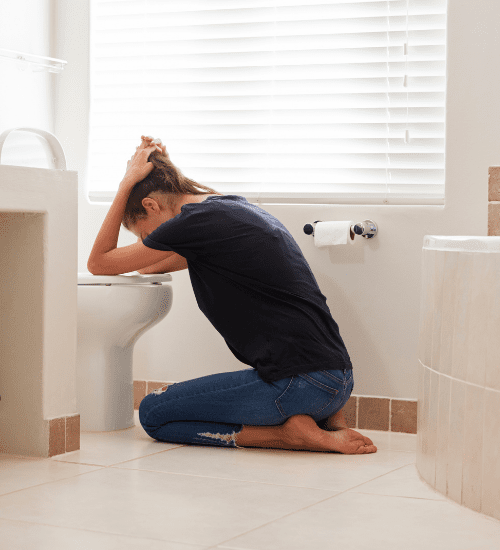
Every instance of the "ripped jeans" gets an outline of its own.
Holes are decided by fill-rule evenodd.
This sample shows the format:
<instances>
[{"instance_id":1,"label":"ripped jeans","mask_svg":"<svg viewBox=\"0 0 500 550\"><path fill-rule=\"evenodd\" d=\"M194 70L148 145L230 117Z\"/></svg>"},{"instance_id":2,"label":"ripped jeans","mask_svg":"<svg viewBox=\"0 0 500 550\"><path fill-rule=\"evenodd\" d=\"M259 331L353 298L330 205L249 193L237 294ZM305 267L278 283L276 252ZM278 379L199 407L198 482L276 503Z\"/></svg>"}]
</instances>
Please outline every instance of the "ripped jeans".
<instances>
[{"instance_id":1,"label":"ripped jeans","mask_svg":"<svg viewBox=\"0 0 500 550\"><path fill-rule=\"evenodd\" d=\"M317 422L337 412L344 407L353 389L352 369L338 370L322 370L293 376L269 383L262 380L255 369L251 368L238 371L214 374L170 385L167 389L155 390L143 399L139 408L140 423L148 435L156 440L174 443L237 447L235 440L243 425L264 426L280 425L293 415L305 414L311 416Z\"/></svg>"}]
</instances>

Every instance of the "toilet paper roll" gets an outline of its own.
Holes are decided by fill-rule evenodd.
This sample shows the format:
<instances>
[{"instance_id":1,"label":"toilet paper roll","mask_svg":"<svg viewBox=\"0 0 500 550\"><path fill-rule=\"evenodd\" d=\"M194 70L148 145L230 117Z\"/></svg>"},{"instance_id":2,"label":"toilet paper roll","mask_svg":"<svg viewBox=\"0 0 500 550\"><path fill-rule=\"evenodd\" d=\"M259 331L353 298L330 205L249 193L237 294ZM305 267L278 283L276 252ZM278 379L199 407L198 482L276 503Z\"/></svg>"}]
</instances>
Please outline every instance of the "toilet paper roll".
<instances>
[{"instance_id":1,"label":"toilet paper roll","mask_svg":"<svg viewBox=\"0 0 500 550\"><path fill-rule=\"evenodd\" d=\"M351 228L354 223L353 221L332 221L330 222L319 222L315 224L314 233L314 243L316 247L321 247L343 245L350 245L354 244L354 239L355 235Z\"/></svg>"}]
</instances>

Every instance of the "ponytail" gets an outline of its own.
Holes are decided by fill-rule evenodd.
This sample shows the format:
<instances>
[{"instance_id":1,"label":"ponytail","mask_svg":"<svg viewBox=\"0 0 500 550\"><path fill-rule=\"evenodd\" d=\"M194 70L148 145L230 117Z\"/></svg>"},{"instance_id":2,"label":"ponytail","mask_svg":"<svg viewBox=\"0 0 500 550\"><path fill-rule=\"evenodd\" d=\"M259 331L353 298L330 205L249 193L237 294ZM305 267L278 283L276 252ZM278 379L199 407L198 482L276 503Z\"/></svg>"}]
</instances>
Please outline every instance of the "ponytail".
<instances>
[{"instance_id":1,"label":"ponytail","mask_svg":"<svg viewBox=\"0 0 500 550\"><path fill-rule=\"evenodd\" d=\"M126 205L122 223L127 230L139 220L147 217L147 213L142 204L142 200L154 192L158 192L167 195L167 203L171 208L181 195L191 194L195 195L212 194L217 194L222 195L211 188L198 183L184 176L180 170L171 162L168 153L164 154L156 151L150 155L148 160L153 163L154 167L148 176L136 184L131 191Z\"/></svg>"}]
</instances>

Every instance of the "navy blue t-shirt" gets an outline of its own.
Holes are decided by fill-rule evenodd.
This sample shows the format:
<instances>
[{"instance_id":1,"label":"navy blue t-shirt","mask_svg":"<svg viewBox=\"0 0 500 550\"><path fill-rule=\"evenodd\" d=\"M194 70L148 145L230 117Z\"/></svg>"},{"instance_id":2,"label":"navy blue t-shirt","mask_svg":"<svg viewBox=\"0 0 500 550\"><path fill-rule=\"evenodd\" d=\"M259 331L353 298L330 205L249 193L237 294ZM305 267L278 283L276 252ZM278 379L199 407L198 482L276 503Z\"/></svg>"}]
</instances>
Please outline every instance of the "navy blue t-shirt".
<instances>
[{"instance_id":1,"label":"navy blue t-shirt","mask_svg":"<svg viewBox=\"0 0 500 550\"><path fill-rule=\"evenodd\" d=\"M142 241L144 245L155 250L172 251L186 258L193 290L200 309L225 340L232 353L242 362L256 369L264 381L271 382L297 374L327 369L351 369L352 365L337 324L333 318L312 272L297 243L281 222L266 211L248 202L244 197L236 195L210 196L199 203L189 203L182 206L180 214L162 224Z\"/></svg>"}]
</instances>

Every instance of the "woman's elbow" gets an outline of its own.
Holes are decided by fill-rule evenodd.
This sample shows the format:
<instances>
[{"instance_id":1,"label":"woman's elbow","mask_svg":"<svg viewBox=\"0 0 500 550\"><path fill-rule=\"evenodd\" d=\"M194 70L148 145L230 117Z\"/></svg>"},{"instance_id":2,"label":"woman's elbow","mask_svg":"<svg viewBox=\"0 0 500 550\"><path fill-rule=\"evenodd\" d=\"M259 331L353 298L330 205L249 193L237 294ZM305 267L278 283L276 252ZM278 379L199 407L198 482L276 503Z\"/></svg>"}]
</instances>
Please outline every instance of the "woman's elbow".
<instances>
[{"instance_id":1,"label":"woman's elbow","mask_svg":"<svg viewBox=\"0 0 500 550\"><path fill-rule=\"evenodd\" d=\"M87 265L87 268L90 274L97 276L98 275L110 275L110 273L108 273L101 269L95 266L91 266Z\"/></svg>"},{"instance_id":2,"label":"woman's elbow","mask_svg":"<svg viewBox=\"0 0 500 550\"><path fill-rule=\"evenodd\" d=\"M87 269L91 274L95 275L99 274L96 272L98 271L97 267L94 262L93 262L89 260L87 263Z\"/></svg>"},{"instance_id":3,"label":"woman's elbow","mask_svg":"<svg viewBox=\"0 0 500 550\"><path fill-rule=\"evenodd\" d=\"M108 270L105 269L94 261L89 260L87 264L87 268L90 273L97 276L98 275L114 275L117 273L111 273L108 268Z\"/></svg>"}]
</instances>

